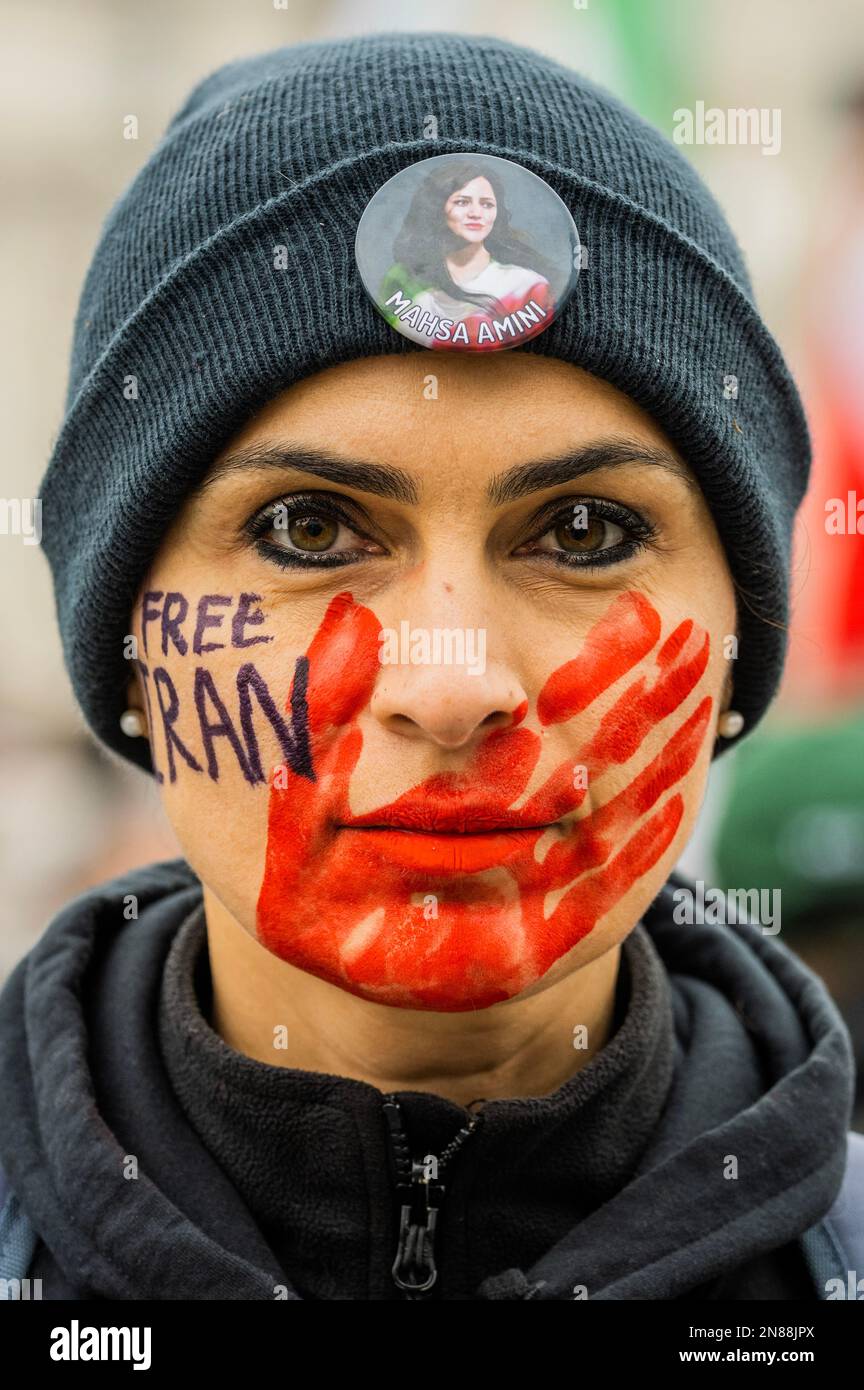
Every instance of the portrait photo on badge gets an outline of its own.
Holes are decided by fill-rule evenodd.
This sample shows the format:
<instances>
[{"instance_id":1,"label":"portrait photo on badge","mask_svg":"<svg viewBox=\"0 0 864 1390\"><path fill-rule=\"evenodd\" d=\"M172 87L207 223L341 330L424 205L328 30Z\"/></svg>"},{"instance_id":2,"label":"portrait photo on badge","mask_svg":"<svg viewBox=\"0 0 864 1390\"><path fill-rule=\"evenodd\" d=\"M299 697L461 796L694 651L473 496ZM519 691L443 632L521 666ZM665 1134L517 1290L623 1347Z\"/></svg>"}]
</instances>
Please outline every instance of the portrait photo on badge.
<instances>
[{"instance_id":1,"label":"portrait photo on badge","mask_svg":"<svg viewBox=\"0 0 864 1390\"><path fill-rule=\"evenodd\" d=\"M566 205L545 180L516 162L487 154L467 152L436 156L411 164L383 184L370 200L358 224L354 250L362 283L378 310L398 333L428 349L457 351L489 351L516 347L545 331L558 316L575 288L581 254L578 230Z\"/></svg>"}]
</instances>

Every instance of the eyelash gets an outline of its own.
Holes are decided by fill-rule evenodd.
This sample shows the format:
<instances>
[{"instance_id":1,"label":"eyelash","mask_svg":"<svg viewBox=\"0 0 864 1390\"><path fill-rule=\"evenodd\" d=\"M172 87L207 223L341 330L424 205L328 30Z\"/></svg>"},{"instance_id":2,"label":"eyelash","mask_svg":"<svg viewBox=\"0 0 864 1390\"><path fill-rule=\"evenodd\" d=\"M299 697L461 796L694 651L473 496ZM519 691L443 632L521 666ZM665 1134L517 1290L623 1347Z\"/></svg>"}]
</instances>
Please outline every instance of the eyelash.
<instances>
[{"instance_id":1,"label":"eyelash","mask_svg":"<svg viewBox=\"0 0 864 1390\"><path fill-rule=\"evenodd\" d=\"M312 552L292 551L268 541L266 537L274 528L274 519L280 507L286 512L286 532L291 521L300 518L321 517L340 522L359 536L364 536L350 515L332 498L320 493L310 493L277 499L251 518L243 528L262 557L282 567L308 570L338 568L362 560L367 552ZM656 529L643 517L608 499L588 498L570 498L563 507L559 498L549 503L535 519L535 524L542 520L544 528L520 543L520 547L540 541L558 525L572 518L574 505L585 505L589 516L614 523L629 533L629 538L603 550L581 554L559 550L534 552L568 568L598 569L630 558L645 548L656 537Z\"/></svg>"}]
</instances>

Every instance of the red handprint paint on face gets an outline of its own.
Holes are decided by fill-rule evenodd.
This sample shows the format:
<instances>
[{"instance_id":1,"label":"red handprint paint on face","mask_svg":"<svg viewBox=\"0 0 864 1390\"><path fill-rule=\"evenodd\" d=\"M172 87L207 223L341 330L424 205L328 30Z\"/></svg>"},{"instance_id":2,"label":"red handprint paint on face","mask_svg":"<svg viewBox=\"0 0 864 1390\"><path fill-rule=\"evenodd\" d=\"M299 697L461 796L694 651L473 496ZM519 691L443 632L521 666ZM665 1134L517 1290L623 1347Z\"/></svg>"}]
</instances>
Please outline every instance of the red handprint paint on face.
<instances>
[{"instance_id":1,"label":"red handprint paint on face","mask_svg":"<svg viewBox=\"0 0 864 1390\"><path fill-rule=\"evenodd\" d=\"M350 812L349 785L364 743L357 717L369 703L379 672L379 620L343 592L333 599L309 648L306 696L314 782L285 767L271 778L267 852L257 914L259 939L274 955L362 997L399 1007L445 1011L476 1009L510 998L535 982L585 935L662 856L675 836L684 811L680 791L662 799L692 768L708 726L713 700L706 695L623 789L587 814L575 815L603 772L632 758L656 724L671 715L694 690L708 665L709 635L687 619L661 644L647 670L627 685L581 745L517 808L541 754L542 734L525 727L527 701L514 712L511 726L488 733L460 772L433 775L385 806L357 817ZM589 633L578 656L552 672L537 698L537 722L543 726L559 724L582 712L651 653L661 638L661 619L644 595L630 591L618 597ZM584 767L587 776L574 786L574 766ZM430 894L438 916L427 915Z\"/></svg>"}]
</instances>

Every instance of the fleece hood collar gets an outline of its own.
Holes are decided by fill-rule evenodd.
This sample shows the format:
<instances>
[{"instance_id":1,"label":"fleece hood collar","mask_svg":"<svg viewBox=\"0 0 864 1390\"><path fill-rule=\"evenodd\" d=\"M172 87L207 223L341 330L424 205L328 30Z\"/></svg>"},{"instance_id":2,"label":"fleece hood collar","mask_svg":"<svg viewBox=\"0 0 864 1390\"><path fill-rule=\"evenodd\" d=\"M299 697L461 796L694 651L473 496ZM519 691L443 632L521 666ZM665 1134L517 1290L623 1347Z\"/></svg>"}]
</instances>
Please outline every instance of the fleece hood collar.
<instances>
[{"instance_id":1,"label":"fleece hood collar","mask_svg":"<svg viewBox=\"0 0 864 1390\"><path fill-rule=\"evenodd\" d=\"M668 972L673 996L677 1058L668 1103L630 1182L579 1223L528 1270L509 1269L485 1279L475 1294L480 1299L571 1299L579 1286L590 1299L674 1299L760 1254L796 1239L828 1210L842 1182L852 1101L853 1061L846 1027L822 983L787 948L749 924L681 926L672 919L674 875L642 920ZM247 1208L190 1127L169 1085L148 1097L147 1122L169 1135L175 1162L155 1184L118 1142L112 1125L128 1134L122 1114L105 1115L100 1107L99 1061L87 1045L99 1010L115 1008L132 971L139 983L120 1036L130 1074L155 1045L161 967L178 927L201 901L201 884L183 860L145 869L91 891L64 909L14 971L0 997L0 1162L31 1221L62 1266L97 1297L117 1299L298 1299ZM117 907L134 894L138 921L126 923Z\"/></svg>"}]
</instances>

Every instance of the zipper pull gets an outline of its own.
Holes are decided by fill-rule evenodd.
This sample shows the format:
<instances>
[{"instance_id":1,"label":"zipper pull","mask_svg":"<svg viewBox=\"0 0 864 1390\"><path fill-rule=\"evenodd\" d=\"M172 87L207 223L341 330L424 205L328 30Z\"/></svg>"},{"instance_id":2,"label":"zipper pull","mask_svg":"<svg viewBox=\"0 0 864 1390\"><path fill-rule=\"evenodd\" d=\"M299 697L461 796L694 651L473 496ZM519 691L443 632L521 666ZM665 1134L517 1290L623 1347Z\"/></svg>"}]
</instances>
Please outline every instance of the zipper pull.
<instances>
[{"instance_id":1,"label":"zipper pull","mask_svg":"<svg viewBox=\"0 0 864 1390\"><path fill-rule=\"evenodd\" d=\"M434 1247L438 1212L445 1192L441 1183L430 1183L426 1178L424 1165L415 1160L412 1164L411 1184L407 1186L401 1183L397 1189L400 1212L400 1226L396 1256L392 1268L394 1283L410 1298L422 1298L430 1292L438 1277Z\"/></svg>"},{"instance_id":2,"label":"zipper pull","mask_svg":"<svg viewBox=\"0 0 864 1390\"><path fill-rule=\"evenodd\" d=\"M412 1157L403 1125L399 1103L392 1093L385 1097L383 1106L388 1125L396 1184L396 1192L400 1218L397 1252L392 1267L392 1275L395 1283L407 1299L422 1299L428 1295L438 1277L434 1246L438 1216L445 1193L443 1182L428 1179L425 1163ZM481 1116L475 1114L471 1120L447 1146L437 1162L437 1173L439 1177L442 1169L476 1126Z\"/></svg>"}]
</instances>

